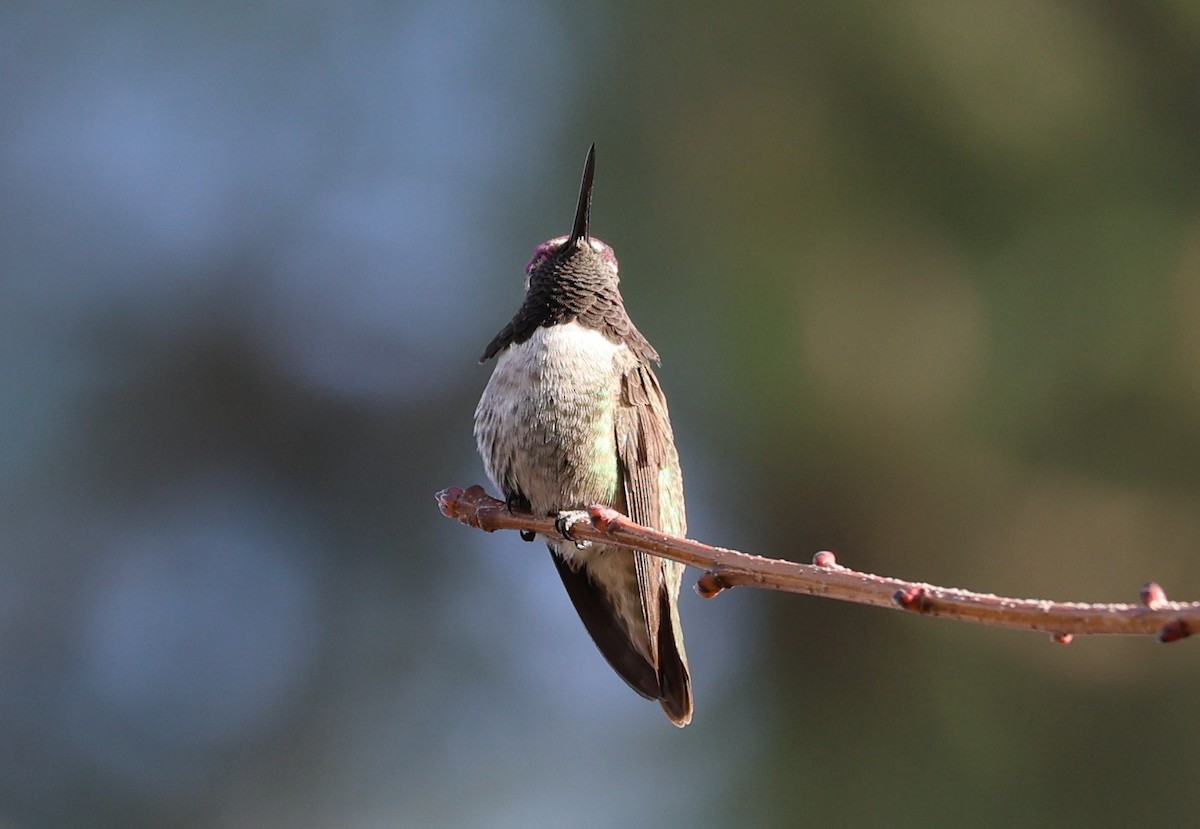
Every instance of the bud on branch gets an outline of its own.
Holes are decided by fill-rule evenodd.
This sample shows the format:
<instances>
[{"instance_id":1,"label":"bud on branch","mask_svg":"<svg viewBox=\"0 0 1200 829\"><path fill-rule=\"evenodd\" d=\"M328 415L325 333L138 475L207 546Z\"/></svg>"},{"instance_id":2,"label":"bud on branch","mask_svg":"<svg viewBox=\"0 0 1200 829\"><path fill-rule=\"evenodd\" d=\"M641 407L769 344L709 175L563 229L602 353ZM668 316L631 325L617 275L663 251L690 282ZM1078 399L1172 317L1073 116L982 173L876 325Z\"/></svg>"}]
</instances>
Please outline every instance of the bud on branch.
<instances>
[{"instance_id":1,"label":"bud on branch","mask_svg":"<svg viewBox=\"0 0 1200 829\"><path fill-rule=\"evenodd\" d=\"M1155 635L1162 642L1174 642L1200 631L1200 602L1170 602L1162 588L1153 582L1142 587L1138 604L1099 604L1010 598L883 577L844 568L829 551L817 552L812 565L767 558L673 536L637 524L615 510L597 506L587 510L592 520L577 523L570 529L571 538L647 552L704 570L695 588L700 595L708 599L731 587L745 586L811 595L994 626L1032 630L1051 634L1058 643L1068 643L1074 635ZM558 534L553 516L543 517L509 509L504 502L488 496L481 486L473 486L465 490L451 486L436 495L442 514L486 531L512 529L552 536Z\"/></svg>"}]
</instances>

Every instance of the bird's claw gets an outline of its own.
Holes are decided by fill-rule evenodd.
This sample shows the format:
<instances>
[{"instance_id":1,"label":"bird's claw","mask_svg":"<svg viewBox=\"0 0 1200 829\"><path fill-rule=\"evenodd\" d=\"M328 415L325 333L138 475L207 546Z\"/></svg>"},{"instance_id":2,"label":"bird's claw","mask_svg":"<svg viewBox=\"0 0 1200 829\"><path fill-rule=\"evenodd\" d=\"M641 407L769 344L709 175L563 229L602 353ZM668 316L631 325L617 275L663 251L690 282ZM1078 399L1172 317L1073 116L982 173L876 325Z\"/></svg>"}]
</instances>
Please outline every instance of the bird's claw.
<instances>
[{"instance_id":1,"label":"bird's claw","mask_svg":"<svg viewBox=\"0 0 1200 829\"><path fill-rule=\"evenodd\" d=\"M531 506L527 498L517 491L506 492L505 503L510 514L514 513L516 510L529 511ZM532 542L536 536L535 532L527 530L519 530L519 535L522 540L526 542Z\"/></svg>"},{"instance_id":2,"label":"bird's claw","mask_svg":"<svg viewBox=\"0 0 1200 829\"><path fill-rule=\"evenodd\" d=\"M558 513L555 522L555 527L564 539L573 542L578 550L584 550L591 546L591 541L576 539L571 534L571 529L575 524L583 522L590 522L590 514L585 510L565 510Z\"/></svg>"}]
</instances>

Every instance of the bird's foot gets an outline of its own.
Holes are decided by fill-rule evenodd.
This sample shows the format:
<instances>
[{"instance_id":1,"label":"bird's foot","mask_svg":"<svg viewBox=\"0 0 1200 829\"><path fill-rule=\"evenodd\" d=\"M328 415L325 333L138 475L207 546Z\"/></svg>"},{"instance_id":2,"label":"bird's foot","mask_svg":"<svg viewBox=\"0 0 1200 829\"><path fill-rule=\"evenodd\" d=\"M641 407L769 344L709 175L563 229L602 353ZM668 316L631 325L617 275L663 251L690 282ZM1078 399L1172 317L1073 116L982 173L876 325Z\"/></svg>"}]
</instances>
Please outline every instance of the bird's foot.
<instances>
[{"instance_id":1,"label":"bird's foot","mask_svg":"<svg viewBox=\"0 0 1200 829\"><path fill-rule=\"evenodd\" d=\"M505 503L510 514L517 510L521 510L527 512L531 510L531 505L527 498L519 492L513 491L506 494ZM519 535L522 540L526 542L531 542L535 539L536 535L533 531L525 530L519 530Z\"/></svg>"},{"instance_id":2,"label":"bird's foot","mask_svg":"<svg viewBox=\"0 0 1200 829\"><path fill-rule=\"evenodd\" d=\"M565 510L557 513L555 521L555 527L564 539L573 542L578 550L584 550L591 546L591 541L572 538L571 530L574 525L583 522L591 523L591 519L587 510Z\"/></svg>"}]
</instances>

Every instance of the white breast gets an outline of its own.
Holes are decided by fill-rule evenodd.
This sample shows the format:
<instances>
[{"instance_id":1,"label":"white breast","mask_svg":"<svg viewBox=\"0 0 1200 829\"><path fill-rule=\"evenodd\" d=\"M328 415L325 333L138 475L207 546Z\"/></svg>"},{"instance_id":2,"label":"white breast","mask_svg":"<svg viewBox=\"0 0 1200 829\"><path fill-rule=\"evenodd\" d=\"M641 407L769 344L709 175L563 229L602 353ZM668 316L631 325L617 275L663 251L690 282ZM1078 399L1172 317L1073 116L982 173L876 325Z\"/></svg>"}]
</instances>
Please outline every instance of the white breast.
<instances>
[{"instance_id":1,"label":"white breast","mask_svg":"<svg viewBox=\"0 0 1200 829\"><path fill-rule=\"evenodd\" d=\"M475 414L475 434L488 474L502 491L514 487L528 497L535 511L548 512L612 501L619 485L613 419L618 390L618 360L629 355L625 346L613 343L599 332L573 322L537 329L527 341L509 346L502 352Z\"/></svg>"}]
</instances>

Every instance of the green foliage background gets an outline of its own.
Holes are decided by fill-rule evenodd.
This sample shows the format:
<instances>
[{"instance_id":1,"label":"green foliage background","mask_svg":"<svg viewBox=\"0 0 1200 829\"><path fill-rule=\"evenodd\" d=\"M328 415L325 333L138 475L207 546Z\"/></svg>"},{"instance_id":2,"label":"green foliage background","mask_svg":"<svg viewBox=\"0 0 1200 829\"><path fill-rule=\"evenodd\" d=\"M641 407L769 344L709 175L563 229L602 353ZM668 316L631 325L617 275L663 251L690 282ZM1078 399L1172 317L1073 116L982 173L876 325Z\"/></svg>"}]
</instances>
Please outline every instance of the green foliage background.
<instances>
[{"instance_id":1,"label":"green foliage background","mask_svg":"<svg viewBox=\"0 0 1200 829\"><path fill-rule=\"evenodd\" d=\"M0 104L0 316L8 345L0 362L0 528L7 568L0 599L0 824L7 826L976 826L1189 823L1200 810L1191 762L1200 737L1197 645L1103 639L1059 647L1045 638L746 590L684 605L698 703L695 724L678 732L609 673L574 618L543 551L509 535L485 536L439 518L431 494L484 479L471 439L471 411L489 373L475 358L520 302L522 266L536 242L566 231L587 143L599 147L592 230L618 250L630 313L659 350L687 480L693 537L800 561L825 548L856 568L1010 595L1130 602L1149 578L1180 599L1200 596L1200 6L1184 2L900 2L574 4L524 3L10 6L0 13Z\"/></svg>"}]
</instances>

